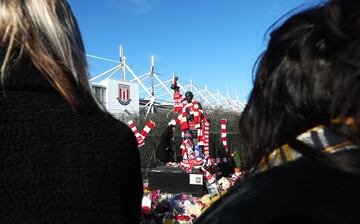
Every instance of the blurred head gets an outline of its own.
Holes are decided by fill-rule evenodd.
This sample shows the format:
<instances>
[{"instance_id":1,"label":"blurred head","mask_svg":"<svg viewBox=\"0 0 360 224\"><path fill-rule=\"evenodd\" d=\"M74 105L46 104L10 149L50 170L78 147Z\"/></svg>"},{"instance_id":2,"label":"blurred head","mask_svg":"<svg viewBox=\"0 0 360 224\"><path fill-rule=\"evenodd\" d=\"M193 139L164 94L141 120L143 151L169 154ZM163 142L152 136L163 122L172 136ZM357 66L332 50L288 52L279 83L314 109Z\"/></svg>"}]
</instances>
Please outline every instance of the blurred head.
<instances>
[{"instance_id":1,"label":"blurred head","mask_svg":"<svg viewBox=\"0 0 360 224\"><path fill-rule=\"evenodd\" d=\"M194 96L192 92L191 91L187 91L185 94L185 98L188 103L191 103Z\"/></svg>"},{"instance_id":2,"label":"blurred head","mask_svg":"<svg viewBox=\"0 0 360 224\"><path fill-rule=\"evenodd\" d=\"M51 84L65 99L75 110L84 109L90 105L95 106L95 101L91 93L87 77L88 73L88 69L84 47L79 29L75 18L66 0L0 0L0 47L6 52L1 67L1 77L2 83L6 76L9 65L16 63L25 58L29 59Z\"/></svg>"},{"instance_id":3,"label":"blurred head","mask_svg":"<svg viewBox=\"0 0 360 224\"><path fill-rule=\"evenodd\" d=\"M360 1L354 0L333 0L319 6L305 10L290 17L281 25L272 31L267 49L260 57L256 65L254 86L243 114L240 123L241 132L254 157L255 165L265 155L271 153L273 149L292 140L298 135L319 124L331 126L333 119L338 118L353 117L358 128L359 127L360 117L359 103L360 85ZM352 132L345 128L338 130L352 139L355 143L359 145L359 133Z\"/></svg>"},{"instance_id":4,"label":"blurred head","mask_svg":"<svg viewBox=\"0 0 360 224\"><path fill-rule=\"evenodd\" d=\"M168 125L168 129L171 134L174 134L176 131L176 127L174 125L170 125L169 127Z\"/></svg>"}]
</instances>

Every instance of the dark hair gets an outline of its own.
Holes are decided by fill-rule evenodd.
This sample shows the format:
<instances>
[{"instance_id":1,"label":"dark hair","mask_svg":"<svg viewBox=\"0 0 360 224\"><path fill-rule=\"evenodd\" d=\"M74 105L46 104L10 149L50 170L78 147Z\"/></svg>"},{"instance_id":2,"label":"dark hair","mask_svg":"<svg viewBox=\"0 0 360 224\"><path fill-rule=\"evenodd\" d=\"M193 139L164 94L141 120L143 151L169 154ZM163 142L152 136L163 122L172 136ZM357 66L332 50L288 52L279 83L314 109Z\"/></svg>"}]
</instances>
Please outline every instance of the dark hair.
<instances>
[{"instance_id":1,"label":"dark hair","mask_svg":"<svg viewBox=\"0 0 360 224\"><path fill-rule=\"evenodd\" d=\"M349 159L334 159L333 155L326 155L317 153L310 149L305 149L296 142L295 137L311 128L321 124L326 126L333 127L332 121L336 118L346 119L346 117L353 117L356 129L349 129L345 124L334 128L338 132L352 140L354 144L359 145L360 112L359 108L360 84L360 1L354 0L333 0L298 13L292 16L272 32L270 38L267 49L259 58L256 64L254 86L240 120L240 130L246 145L250 148L252 156L252 162L255 166L261 159L269 154L277 147L290 142L294 148L304 155L319 160L325 160L350 171L353 164L359 164L359 156ZM348 164L344 168L344 162Z\"/></svg>"},{"instance_id":2,"label":"dark hair","mask_svg":"<svg viewBox=\"0 0 360 224\"><path fill-rule=\"evenodd\" d=\"M161 135L161 139L168 139L172 137L173 135L172 129L176 126L173 125L168 125L170 126L166 126L168 127L163 131Z\"/></svg>"},{"instance_id":3,"label":"dark hair","mask_svg":"<svg viewBox=\"0 0 360 224\"><path fill-rule=\"evenodd\" d=\"M185 94L186 99L187 98L191 98L191 100L194 96L192 92L191 91L187 91Z\"/></svg>"}]
</instances>

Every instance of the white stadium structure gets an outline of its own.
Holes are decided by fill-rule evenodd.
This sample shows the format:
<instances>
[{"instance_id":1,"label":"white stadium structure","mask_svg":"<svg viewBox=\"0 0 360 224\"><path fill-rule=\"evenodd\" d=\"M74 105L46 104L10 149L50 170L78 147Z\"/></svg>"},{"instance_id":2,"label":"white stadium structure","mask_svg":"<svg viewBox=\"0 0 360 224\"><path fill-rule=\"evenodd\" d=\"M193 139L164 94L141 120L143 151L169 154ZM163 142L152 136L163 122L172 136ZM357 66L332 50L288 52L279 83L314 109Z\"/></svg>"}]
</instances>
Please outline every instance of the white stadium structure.
<instances>
[{"instance_id":1,"label":"white stadium structure","mask_svg":"<svg viewBox=\"0 0 360 224\"><path fill-rule=\"evenodd\" d=\"M153 112L158 108L172 108L173 104L173 90L169 88L173 81L175 74L169 75L169 79L161 80L159 75L154 68L154 57L152 56L151 64L149 70L143 74L137 75L128 63L123 53L123 49L120 45L120 60L118 61L92 55L87 55L87 57L99 60L104 60L113 62L115 66L108 70L90 79L93 92L98 99L111 114L119 114L124 113L129 114L139 114L139 110L145 110L146 115ZM193 91L196 100L200 102L207 110L222 108L223 110L241 112L245 105L245 102L238 99L239 97L233 98L228 95L230 94L222 95L219 90L213 91L209 90L206 85L203 89L195 85L192 80L187 84L183 83L180 76L178 83L183 94L187 91ZM114 75L117 73L121 73L121 80L114 79Z\"/></svg>"}]
</instances>

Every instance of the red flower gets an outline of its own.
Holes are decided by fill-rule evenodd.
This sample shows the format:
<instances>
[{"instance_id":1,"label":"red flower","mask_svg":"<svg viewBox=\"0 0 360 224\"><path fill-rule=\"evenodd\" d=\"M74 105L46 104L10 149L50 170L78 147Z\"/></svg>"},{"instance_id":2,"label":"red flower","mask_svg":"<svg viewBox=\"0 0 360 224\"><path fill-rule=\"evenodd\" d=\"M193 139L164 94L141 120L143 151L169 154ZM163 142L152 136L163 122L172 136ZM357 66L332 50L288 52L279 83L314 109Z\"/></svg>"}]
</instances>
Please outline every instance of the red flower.
<instances>
[{"instance_id":1,"label":"red flower","mask_svg":"<svg viewBox=\"0 0 360 224\"><path fill-rule=\"evenodd\" d=\"M143 213L149 213L150 211L150 207L148 206L144 206L142 207Z\"/></svg>"},{"instance_id":2,"label":"red flower","mask_svg":"<svg viewBox=\"0 0 360 224\"><path fill-rule=\"evenodd\" d=\"M177 215L176 218L178 221L187 221L187 222L191 220L191 216L187 215Z\"/></svg>"}]
</instances>

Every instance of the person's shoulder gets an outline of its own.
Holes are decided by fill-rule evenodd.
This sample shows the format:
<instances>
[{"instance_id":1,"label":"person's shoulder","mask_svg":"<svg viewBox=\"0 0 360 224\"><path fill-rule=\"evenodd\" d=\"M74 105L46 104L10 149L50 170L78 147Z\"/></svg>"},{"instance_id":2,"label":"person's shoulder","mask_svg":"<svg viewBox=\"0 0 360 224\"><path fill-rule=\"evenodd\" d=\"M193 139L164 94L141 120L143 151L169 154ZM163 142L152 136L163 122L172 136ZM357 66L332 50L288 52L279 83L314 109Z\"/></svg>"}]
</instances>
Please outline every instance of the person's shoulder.
<instances>
[{"instance_id":1,"label":"person's shoulder","mask_svg":"<svg viewBox=\"0 0 360 224\"><path fill-rule=\"evenodd\" d=\"M98 110L100 111L95 111L87 116L84 116L86 117L80 115L80 117L85 118L83 121L85 123L96 132L100 133L107 138L112 139L116 139L121 142L124 141L133 140L131 141L136 141L135 137L129 126L127 125L123 122L113 117L110 113L103 111Z\"/></svg>"},{"instance_id":2,"label":"person's shoulder","mask_svg":"<svg viewBox=\"0 0 360 224\"><path fill-rule=\"evenodd\" d=\"M315 164L306 159L302 159L282 166L276 167L265 172L249 177L243 182L237 184L199 218L198 223L271 223L275 220L282 220L286 217L297 217L306 220L328 220L324 223L331 223L330 219L339 221L342 218L352 220L359 218L354 211L349 202L355 203L359 199L360 195L357 190L360 185L359 177L345 174L341 171Z\"/></svg>"}]
</instances>

